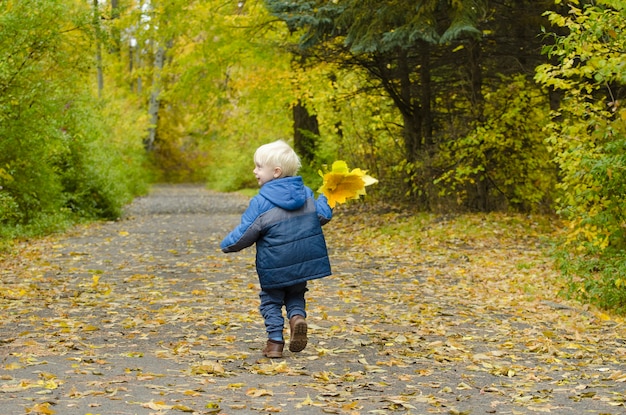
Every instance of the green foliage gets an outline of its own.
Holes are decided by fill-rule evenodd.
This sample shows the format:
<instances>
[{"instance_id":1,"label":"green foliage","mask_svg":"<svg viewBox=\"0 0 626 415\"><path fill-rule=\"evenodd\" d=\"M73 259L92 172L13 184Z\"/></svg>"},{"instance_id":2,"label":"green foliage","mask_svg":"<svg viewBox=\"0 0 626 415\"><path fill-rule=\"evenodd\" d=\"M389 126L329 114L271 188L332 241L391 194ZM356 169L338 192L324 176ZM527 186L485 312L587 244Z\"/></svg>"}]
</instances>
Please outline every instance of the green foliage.
<instances>
[{"instance_id":1,"label":"green foliage","mask_svg":"<svg viewBox=\"0 0 626 415\"><path fill-rule=\"evenodd\" d=\"M92 97L89 85L95 77L89 66L93 63L92 34L89 24L92 12L88 6L61 0L26 0L0 2L0 238L10 238L55 230L81 218L118 217L122 205L145 187L146 178L137 148L124 140L136 138L135 129L141 127L136 110L129 107L118 113L122 99L112 97L99 103ZM117 130L121 124L132 128L125 131Z\"/></svg>"},{"instance_id":2,"label":"green foliage","mask_svg":"<svg viewBox=\"0 0 626 415\"><path fill-rule=\"evenodd\" d=\"M133 115L133 111L124 113L124 108L119 107L120 103L113 100L103 102L96 108L90 102L91 98L87 96L87 101L69 114L66 121L67 146L64 153L55 161L66 198L64 205L79 216L90 218L116 218L120 216L123 205L131 201L132 197L145 192L147 177L142 167L143 161L143 150L141 146L141 136L129 125L133 122L138 123L139 119L123 119ZM129 128L125 130L118 130L116 134L127 134L121 138L114 139L113 126L115 122L126 123Z\"/></svg>"},{"instance_id":3,"label":"green foliage","mask_svg":"<svg viewBox=\"0 0 626 415\"><path fill-rule=\"evenodd\" d=\"M345 160L351 168L357 167L367 170L369 174L379 179L379 183L367 189L368 197L385 197L400 200L404 198L404 172L399 173L397 167L404 159L401 141L401 117L391 99L384 94L372 92L367 76L362 69L324 64L309 69L298 78L302 96L318 116L321 136L316 155L315 173L325 164L329 166L336 159Z\"/></svg>"},{"instance_id":4,"label":"green foliage","mask_svg":"<svg viewBox=\"0 0 626 415\"><path fill-rule=\"evenodd\" d=\"M140 9L134 1L122 0L117 17L103 8L102 32L111 34L110 50L119 35L120 54L104 62L117 70L116 82L123 80L132 86L146 103L158 99L160 106L155 126L157 135L151 160L160 169L159 181L207 181L211 187L228 191L255 184L250 172L252 151L260 144L279 138L289 139L293 134L291 110L296 102L302 102L317 118L323 133L312 164L304 166L301 172L315 186L319 166L342 157L351 165L365 168L382 181L373 192L388 197L418 196L430 202L438 195L433 180L457 161L448 154L436 157L440 147L446 149L467 135L467 128L482 119L480 100L484 89L498 90L499 79L491 85L481 84L481 69L495 73L519 66L506 63L499 66L478 59L503 37L483 38L502 28L502 33L530 32L539 25L518 24L518 15L526 12L525 5L493 4L480 0L423 1L418 5L394 1L304 1L252 0L238 3L215 0L152 0ZM506 198L521 209L535 205L540 197L530 188L545 184L545 180L522 190L519 182L505 186ZM155 66L156 50L165 49L164 67ZM488 155L497 171L505 155ZM468 152L458 165L480 163ZM502 133L489 124L483 135ZM422 208L438 208L437 202L421 204ZM527 15L540 16L535 5ZM492 146L485 151L497 151L502 147ZM489 179L502 172L496 171L485 177ZM449 125L463 126L454 132ZM518 50L532 50L525 45Z\"/></svg>"},{"instance_id":5,"label":"green foliage","mask_svg":"<svg viewBox=\"0 0 626 415\"><path fill-rule=\"evenodd\" d=\"M586 255L582 259L578 254L560 250L557 254L559 268L565 277L567 285L562 294L569 298L575 299L583 303L592 303L601 308L611 310L617 314L626 315L626 260L622 252L616 251L609 253L605 252L601 255Z\"/></svg>"},{"instance_id":6,"label":"green foliage","mask_svg":"<svg viewBox=\"0 0 626 415\"><path fill-rule=\"evenodd\" d=\"M303 48L309 48L335 37L344 38L344 44L354 53L383 53L392 52L398 49L411 49L417 41L425 41L429 43L445 43L463 36L481 36L480 31L476 27L476 22L485 9L487 3L482 0L452 1L425 0L418 6L410 2L371 0L350 0L338 2L266 0L265 2L271 12L286 23L290 30L302 29L300 44Z\"/></svg>"},{"instance_id":7,"label":"green foliage","mask_svg":"<svg viewBox=\"0 0 626 415\"><path fill-rule=\"evenodd\" d=\"M334 66L336 89L331 91L323 85L329 80L321 80L306 102L327 98L332 103L361 100L384 101L383 107L360 106L363 116L340 118L339 150L345 143L368 150L350 154L363 155L355 164L373 166L385 175L377 189L404 198L426 210L448 209L453 191L465 192L453 204L461 209L490 210L511 207L521 210L533 210L541 202L548 210L546 194L553 180L553 171L545 178L540 176L548 166L538 125L528 126L514 138L506 128L520 123L531 99L537 105L541 98L527 94L508 101L503 100L483 113L483 94L487 91L505 91L509 78L497 75L533 74L534 62L540 60L538 38L543 2L487 2L483 0L402 2L395 1L349 0L339 2L266 0L267 8L301 38L292 50L309 59L310 65ZM515 152L517 173L524 172L520 177L506 176L504 167L511 152ZM316 102L313 106L322 124L324 116L338 119ZM358 122L359 135L344 134L351 122ZM512 119L502 121L496 118L502 112ZM533 148L527 158L516 153ZM355 82L348 72L359 73L359 79ZM443 173L451 176L433 184ZM534 163L542 166L538 172L532 171ZM343 95L342 85L353 89ZM485 159L472 160L482 152ZM538 161L533 158L544 151ZM536 177L540 180L525 184Z\"/></svg>"},{"instance_id":8,"label":"green foliage","mask_svg":"<svg viewBox=\"0 0 626 415\"><path fill-rule=\"evenodd\" d=\"M444 172L435 182L441 186L440 191L442 195L453 195L459 204L472 206L472 201L468 201L476 187L482 187L487 194L483 199L488 205L479 208L490 210L508 208L521 211L548 211L550 206L549 197L556 181L556 171L544 143L543 127L548 121L545 115L549 111L546 97L522 75L503 81L499 90L485 94L483 115L485 119L464 137L444 143L438 154L438 165L442 166Z\"/></svg>"},{"instance_id":9,"label":"green foliage","mask_svg":"<svg viewBox=\"0 0 626 415\"><path fill-rule=\"evenodd\" d=\"M142 78L144 89L140 92L146 102L150 99L158 74L160 106L155 147L151 159L159 171L158 180L179 182L188 181L203 181L213 188L226 191L257 185L251 172L253 168L252 155L258 145L281 138L289 139L291 133L290 104L296 100L290 93L290 64L289 55L275 46L287 32L272 30L273 24L260 1L246 1L245 6L239 7L236 2L175 0L175 1L150 1L150 13L143 14L134 8L125 9L116 23L119 31L129 31L137 41L138 48L122 52L142 57L139 62L135 62L130 78ZM166 47L165 65L157 75L152 59L157 44ZM139 24L148 18L153 24Z\"/></svg>"},{"instance_id":10,"label":"green foliage","mask_svg":"<svg viewBox=\"0 0 626 415\"><path fill-rule=\"evenodd\" d=\"M623 70L626 60L623 51L626 46L626 3L619 1L603 1L579 7L573 2L567 15L549 14L551 20L555 25L569 29L566 36L554 36L554 45L546 48L547 54L559 63L552 65L546 65L539 67L535 78L547 86L563 93L563 98L558 112L554 113L554 122L550 125L548 142L560 169L561 182L558 201L559 212L571 222L565 248L573 251L575 255L564 255L564 267L571 276L572 288L571 292L602 306L623 308L626 301L626 288L623 283L626 268L623 260L626 244L626 110L620 107L621 100L626 97L621 91L626 83Z\"/></svg>"}]
</instances>

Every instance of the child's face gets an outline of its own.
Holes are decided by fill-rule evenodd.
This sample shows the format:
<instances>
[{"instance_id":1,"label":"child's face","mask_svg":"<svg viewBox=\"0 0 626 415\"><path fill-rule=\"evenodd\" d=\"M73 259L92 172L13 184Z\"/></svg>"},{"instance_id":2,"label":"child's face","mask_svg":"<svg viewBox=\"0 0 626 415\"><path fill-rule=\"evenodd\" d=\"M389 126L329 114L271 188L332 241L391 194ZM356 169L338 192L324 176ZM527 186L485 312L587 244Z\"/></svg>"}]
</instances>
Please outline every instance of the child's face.
<instances>
[{"instance_id":1,"label":"child's face","mask_svg":"<svg viewBox=\"0 0 626 415\"><path fill-rule=\"evenodd\" d=\"M255 162L255 168L253 171L256 177L259 186L263 186L266 183L276 178L280 177L281 172L279 167L262 166Z\"/></svg>"}]
</instances>

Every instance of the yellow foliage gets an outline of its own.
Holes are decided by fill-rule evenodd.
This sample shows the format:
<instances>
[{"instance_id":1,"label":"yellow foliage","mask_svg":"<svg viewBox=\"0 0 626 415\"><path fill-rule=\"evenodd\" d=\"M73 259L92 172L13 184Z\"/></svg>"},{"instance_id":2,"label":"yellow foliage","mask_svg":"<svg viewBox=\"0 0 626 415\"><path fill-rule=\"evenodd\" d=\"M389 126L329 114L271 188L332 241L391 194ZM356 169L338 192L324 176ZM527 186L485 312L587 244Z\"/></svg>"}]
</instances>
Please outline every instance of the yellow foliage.
<instances>
[{"instance_id":1,"label":"yellow foliage","mask_svg":"<svg viewBox=\"0 0 626 415\"><path fill-rule=\"evenodd\" d=\"M378 180L366 174L368 172L357 168L350 170L345 161L339 160L333 163L331 171L325 173L321 171L318 172L323 178L323 185L317 190L326 196L330 207L334 208L337 203L344 203L350 199L357 199L362 195L366 195L365 187L377 183Z\"/></svg>"},{"instance_id":2,"label":"yellow foliage","mask_svg":"<svg viewBox=\"0 0 626 415\"><path fill-rule=\"evenodd\" d=\"M0 168L0 179L1 179L8 183L12 182L14 180L10 173L5 170L6 169Z\"/></svg>"}]
</instances>

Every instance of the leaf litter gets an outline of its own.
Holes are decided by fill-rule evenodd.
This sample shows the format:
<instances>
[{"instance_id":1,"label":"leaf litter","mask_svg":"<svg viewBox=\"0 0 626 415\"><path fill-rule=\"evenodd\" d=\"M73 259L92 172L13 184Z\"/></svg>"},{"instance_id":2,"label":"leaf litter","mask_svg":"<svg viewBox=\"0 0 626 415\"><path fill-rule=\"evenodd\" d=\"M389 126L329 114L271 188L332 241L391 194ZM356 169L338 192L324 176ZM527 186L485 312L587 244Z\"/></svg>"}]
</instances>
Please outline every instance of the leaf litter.
<instances>
[{"instance_id":1,"label":"leaf litter","mask_svg":"<svg viewBox=\"0 0 626 415\"><path fill-rule=\"evenodd\" d=\"M335 275L310 283L308 301L310 343L303 352L272 360L261 357L265 329L258 313L258 296L253 249L229 256L220 253L218 243L237 221L246 200L238 196L214 194L197 187L163 186L133 204L124 220L81 227L68 234L20 244L12 254L3 256L0 272L0 408L10 414L215 414L332 413L349 415L388 413L427 414L623 413L626 399L626 330L620 318L558 298L559 278L549 257L550 242L560 231L552 218L490 214L449 217L408 213L383 206L349 205L336 208L334 221L325 228ZM164 208L173 201L187 209Z\"/></svg>"}]
</instances>

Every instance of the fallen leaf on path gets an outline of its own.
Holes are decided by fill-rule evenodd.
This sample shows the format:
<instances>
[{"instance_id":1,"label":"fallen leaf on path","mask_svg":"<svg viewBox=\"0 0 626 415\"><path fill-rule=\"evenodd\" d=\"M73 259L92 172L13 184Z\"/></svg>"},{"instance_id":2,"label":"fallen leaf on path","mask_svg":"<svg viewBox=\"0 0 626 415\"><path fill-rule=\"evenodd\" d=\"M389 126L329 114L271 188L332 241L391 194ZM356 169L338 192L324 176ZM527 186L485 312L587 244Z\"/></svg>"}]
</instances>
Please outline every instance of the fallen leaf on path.
<instances>
[{"instance_id":1,"label":"fallen leaf on path","mask_svg":"<svg viewBox=\"0 0 626 415\"><path fill-rule=\"evenodd\" d=\"M269 396L273 396L273 392L270 390L265 389L249 388L250 389L246 390L246 395L249 396L254 397Z\"/></svg>"}]
</instances>

